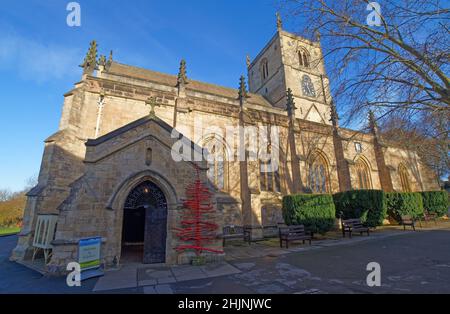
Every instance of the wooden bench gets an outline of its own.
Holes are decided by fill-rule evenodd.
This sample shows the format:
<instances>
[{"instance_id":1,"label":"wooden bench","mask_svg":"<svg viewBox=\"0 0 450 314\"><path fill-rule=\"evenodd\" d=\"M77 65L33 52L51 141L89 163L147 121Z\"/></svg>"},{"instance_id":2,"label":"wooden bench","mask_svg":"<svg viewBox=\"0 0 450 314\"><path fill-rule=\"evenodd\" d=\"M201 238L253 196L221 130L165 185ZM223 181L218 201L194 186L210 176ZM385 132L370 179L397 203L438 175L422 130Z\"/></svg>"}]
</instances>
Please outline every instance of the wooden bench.
<instances>
[{"instance_id":1,"label":"wooden bench","mask_svg":"<svg viewBox=\"0 0 450 314\"><path fill-rule=\"evenodd\" d=\"M250 228L241 226L229 225L223 227L223 233L222 237L223 241L223 246L225 247L226 240L233 239L242 239L250 245L251 243L251 232Z\"/></svg>"},{"instance_id":2,"label":"wooden bench","mask_svg":"<svg viewBox=\"0 0 450 314\"><path fill-rule=\"evenodd\" d=\"M362 235L364 234L362 233L367 233L368 237L370 234L370 230L369 228L364 226L360 219L349 219L345 220L341 220L342 230L343 236L345 239L346 233L349 233L349 237L352 238L352 233L354 232L358 232Z\"/></svg>"},{"instance_id":3,"label":"wooden bench","mask_svg":"<svg viewBox=\"0 0 450 314\"><path fill-rule=\"evenodd\" d=\"M310 233L305 231L305 229L304 225L298 225L296 226L280 227L279 230L280 248L283 248L283 240L286 244L286 248L289 248L289 242L300 240L302 240L304 245L306 240L308 240L310 245L311 245L312 235L311 237Z\"/></svg>"},{"instance_id":4,"label":"wooden bench","mask_svg":"<svg viewBox=\"0 0 450 314\"><path fill-rule=\"evenodd\" d=\"M427 210L424 210L424 214L423 214L422 218L427 224L427 222L433 220L435 224L436 226L437 224L437 218L438 218L436 213L433 213ZM422 227L420 218L419 221L420 227Z\"/></svg>"},{"instance_id":5,"label":"wooden bench","mask_svg":"<svg viewBox=\"0 0 450 314\"><path fill-rule=\"evenodd\" d=\"M404 229L405 230L406 230L406 226L411 226L414 231L416 231L415 228L415 219L413 218L409 215L404 215L402 216L401 217L401 224L403 225Z\"/></svg>"}]
</instances>

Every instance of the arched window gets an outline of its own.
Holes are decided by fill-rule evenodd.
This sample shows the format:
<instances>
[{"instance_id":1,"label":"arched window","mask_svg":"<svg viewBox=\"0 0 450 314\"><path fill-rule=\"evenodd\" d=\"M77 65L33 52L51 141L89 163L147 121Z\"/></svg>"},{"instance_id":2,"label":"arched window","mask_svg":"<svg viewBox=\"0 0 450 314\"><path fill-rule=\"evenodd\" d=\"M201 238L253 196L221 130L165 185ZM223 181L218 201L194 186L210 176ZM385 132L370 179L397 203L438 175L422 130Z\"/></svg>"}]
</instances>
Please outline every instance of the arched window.
<instances>
[{"instance_id":1,"label":"arched window","mask_svg":"<svg viewBox=\"0 0 450 314\"><path fill-rule=\"evenodd\" d=\"M302 68L303 67L309 68L310 66L309 55L307 51L302 49L298 52L299 64Z\"/></svg>"},{"instance_id":2,"label":"arched window","mask_svg":"<svg viewBox=\"0 0 450 314\"><path fill-rule=\"evenodd\" d=\"M269 75L268 62L268 60L267 59L263 59L261 62L260 68L261 72L261 76L263 80L267 79Z\"/></svg>"},{"instance_id":3,"label":"arched window","mask_svg":"<svg viewBox=\"0 0 450 314\"><path fill-rule=\"evenodd\" d=\"M329 185L329 179L327 162L322 154L316 154L312 160L309 165L309 187L313 193L322 194L330 192Z\"/></svg>"},{"instance_id":4,"label":"arched window","mask_svg":"<svg viewBox=\"0 0 450 314\"><path fill-rule=\"evenodd\" d=\"M224 144L220 140L213 138L205 143L204 147L207 151L206 157L208 164L208 168L207 175L210 182L214 184L217 189L222 190L227 190L227 178L226 149Z\"/></svg>"},{"instance_id":5,"label":"arched window","mask_svg":"<svg viewBox=\"0 0 450 314\"><path fill-rule=\"evenodd\" d=\"M260 159L260 189L263 191L277 192L281 192L280 175L279 170L278 163L272 161L272 159L264 161ZM267 153L272 154L272 147L270 143L268 145L268 149Z\"/></svg>"},{"instance_id":6,"label":"arched window","mask_svg":"<svg viewBox=\"0 0 450 314\"><path fill-rule=\"evenodd\" d=\"M357 178L358 189L372 189L370 173L370 169L368 165L363 159L359 159L355 164L355 166Z\"/></svg>"},{"instance_id":7,"label":"arched window","mask_svg":"<svg viewBox=\"0 0 450 314\"><path fill-rule=\"evenodd\" d=\"M279 192L281 191L280 180L279 170L278 169L274 170L272 165L270 161L266 162L260 161L260 188L262 191Z\"/></svg>"},{"instance_id":8,"label":"arched window","mask_svg":"<svg viewBox=\"0 0 450 314\"><path fill-rule=\"evenodd\" d=\"M400 164L398 170L403 193L404 192L411 192L411 185L409 179L408 171L405 165L404 164Z\"/></svg>"}]
</instances>

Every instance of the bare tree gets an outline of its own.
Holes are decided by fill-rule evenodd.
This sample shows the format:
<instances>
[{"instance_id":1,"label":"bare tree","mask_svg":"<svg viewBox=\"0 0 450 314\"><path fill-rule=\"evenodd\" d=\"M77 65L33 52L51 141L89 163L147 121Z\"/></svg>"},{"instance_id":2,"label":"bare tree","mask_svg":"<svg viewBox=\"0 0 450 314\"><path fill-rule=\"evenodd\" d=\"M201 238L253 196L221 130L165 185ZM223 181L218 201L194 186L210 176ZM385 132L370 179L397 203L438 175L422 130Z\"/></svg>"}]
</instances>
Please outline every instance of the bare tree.
<instances>
[{"instance_id":1,"label":"bare tree","mask_svg":"<svg viewBox=\"0 0 450 314\"><path fill-rule=\"evenodd\" d=\"M13 192L9 189L0 189L0 202L6 202L14 199L23 197L28 191L37 185L38 181L38 175L34 175L30 177L25 181L25 186L22 190Z\"/></svg>"},{"instance_id":2,"label":"bare tree","mask_svg":"<svg viewBox=\"0 0 450 314\"><path fill-rule=\"evenodd\" d=\"M356 118L365 116L367 107L377 110L380 116L386 115L401 109L409 115L424 111L442 114L448 118L450 101L450 82L448 76L450 54L449 39L449 8L444 7L446 1L432 0L379 0L381 11L374 12L369 0L279 0L281 8L289 18L301 25L298 32L301 36L312 37L320 32L322 45L330 78L333 95L341 111L345 111L345 124L351 123ZM369 26L368 15L379 13L380 26Z\"/></svg>"},{"instance_id":3,"label":"bare tree","mask_svg":"<svg viewBox=\"0 0 450 314\"><path fill-rule=\"evenodd\" d=\"M0 202L4 202L10 200L13 194L10 190L6 189L0 189Z\"/></svg>"},{"instance_id":4,"label":"bare tree","mask_svg":"<svg viewBox=\"0 0 450 314\"><path fill-rule=\"evenodd\" d=\"M38 184L38 175L36 174L27 179L25 185L24 191L27 192Z\"/></svg>"},{"instance_id":5,"label":"bare tree","mask_svg":"<svg viewBox=\"0 0 450 314\"><path fill-rule=\"evenodd\" d=\"M399 112L386 117L381 124L381 128L383 137L397 146L401 147L409 151L416 151L424 163L437 174L437 178L443 178L449 174L450 166L450 159L449 150L450 146L449 131L450 123L447 117L431 112L423 112L412 122L409 117L404 115Z\"/></svg>"}]
</instances>

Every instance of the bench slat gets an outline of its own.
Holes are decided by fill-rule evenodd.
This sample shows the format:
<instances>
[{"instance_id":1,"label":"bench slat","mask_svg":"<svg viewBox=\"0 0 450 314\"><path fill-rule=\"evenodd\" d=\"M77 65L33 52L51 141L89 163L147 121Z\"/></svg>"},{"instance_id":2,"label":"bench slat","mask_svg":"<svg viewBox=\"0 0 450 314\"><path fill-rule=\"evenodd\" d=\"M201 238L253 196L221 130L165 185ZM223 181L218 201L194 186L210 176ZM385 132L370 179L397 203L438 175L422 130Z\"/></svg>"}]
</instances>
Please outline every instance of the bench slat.
<instances>
[{"instance_id":1,"label":"bench slat","mask_svg":"<svg viewBox=\"0 0 450 314\"><path fill-rule=\"evenodd\" d=\"M361 220L362 219L347 219L341 221L343 236L345 237L346 232L347 234L348 232L351 238L353 232L357 232L362 233L367 232L368 236L369 234L370 229L363 224Z\"/></svg>"},{"instance_id":2,"label":"bench slat","mask_svg":"<svg viewBox=\"0 0 450 314\"><path fill-rule=\"evenodd\" d=\"M286 244L287 249L289 245L290 240L291 241L300 240L306 241L304 240L308 240L311 245L312 235L308 232L306 231L304 225L298 225L296 226L280 227L279 229L280 247L284 247L282 245L283 240Z\"/></svg>"}]
</instances>

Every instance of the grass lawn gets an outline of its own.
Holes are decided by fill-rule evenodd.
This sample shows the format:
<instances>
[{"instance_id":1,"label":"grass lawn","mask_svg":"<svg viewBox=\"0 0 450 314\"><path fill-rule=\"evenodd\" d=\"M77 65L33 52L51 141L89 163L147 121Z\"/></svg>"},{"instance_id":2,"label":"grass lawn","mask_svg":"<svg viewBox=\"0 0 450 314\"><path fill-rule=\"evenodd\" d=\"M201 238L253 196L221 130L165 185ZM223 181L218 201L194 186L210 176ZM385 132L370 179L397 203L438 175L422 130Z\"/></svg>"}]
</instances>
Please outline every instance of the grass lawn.
<instances>
[{"instance_id":1,"label":"grass lawn","mask_svg":"<svg viewBox=\"0 0 450 314\"><path fill-rule=\"evenodd\" d=\"M0 227L0 236L8 235L13 234L15 234L19 232L20 230L20 228L18 227Z\"/></svg>"}]
</instances>

